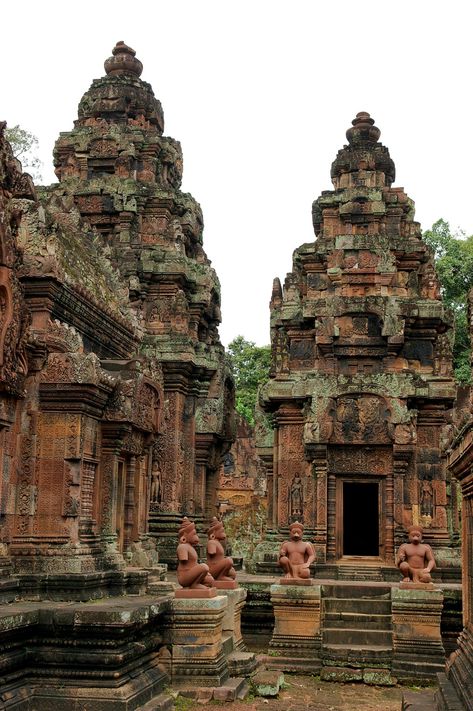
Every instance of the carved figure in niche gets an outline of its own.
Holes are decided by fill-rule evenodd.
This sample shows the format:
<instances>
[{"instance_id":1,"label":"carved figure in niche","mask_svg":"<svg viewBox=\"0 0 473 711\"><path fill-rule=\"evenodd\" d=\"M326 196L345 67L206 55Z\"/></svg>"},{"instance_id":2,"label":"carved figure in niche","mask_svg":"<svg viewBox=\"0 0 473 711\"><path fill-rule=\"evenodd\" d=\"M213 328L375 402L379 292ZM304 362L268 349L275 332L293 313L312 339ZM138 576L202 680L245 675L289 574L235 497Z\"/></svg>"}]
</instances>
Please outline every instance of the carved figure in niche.
<instances>
[{"instance_id":1,"label":"carved figure in niche","mask_svg":"<svg viewBox=\"0 0 473 711\"><path fill-rule=\"evenodd\" d=\"M158 461L154 461L152 465L150 485L150 503L161 503L161 473Z\"/></svg>"},{"instance_id":2,"label":"carved figure in niche","mask_svg":"<svg viewBox=\"0 0 473 711\"><path fill-rule=\"evenodd\" d=\"M228 475L229 474L233 473L235 471L235 467L234 458L231 452L228 452L224 455L223 460L223 465L224 473Z\"/></svg>"},{"instance_id":3,"label":"carved figure in niche","mask_svg":"<svg viewBox=\"0 0 473 711\"><path fill-rule=\"evenodd\" d=\"M275 373L285 373L289 371L288 337L283 327L278 328L274 337L272 349L272 365Z\"/></svg>"},{"instance_id":4,"label":"carved figure in niche","mask_svg":"<svg viewBox=\"0 0 473 711\"><path fill-rule=\"evenodd\" d=\"M172 222L172 237L174 244L175 251L179 253L185 254L186 237L184 232L178 219L174 219Z\"/></svg>"},{"instance_id":5,"label":"carved figure in niche","mask_svg":"<svg viewBox=\"0 0 473 711\"><path fill-rule=\"evenodd\" d=\"M225 551L223 543L226 539L223 523L214 516L207 532L208 536L207 549L207 563L211 574L216 581L234 581L236 577L236 572L233 566L233 561L231 557L225 556Z\"/></svg>"},{"instance_id":6,"label":"carved figure in niche","mask_svg":"<svg viewBox=\"0 0 473 711\"><path fill-rule=\"evenodd\" d=\"M383 443L390 440L388 429L388 425L390 421L390 412L383 399L377 396L367 396L359 397L346 395L338 398L336 410L336 419L334 429L334 436L337 441L358 441Z\"/></svg>"},{"instance_id":7,"label":"carved figure in niche","mask_svg":"<svg viewBox=\"0 0 473 711\"><path fill-rule=\"evenodd\" d=\"M437 338L434 353L434 374L444 376L451 376L452 372L452 346L450 336L447 332L443 334L439 334Z\"/></svg>"},{"instance_id":8,"label":"carved figure in niche","mask_svg":"<svg viewBox=\"0 0 473 711\"><path fill-rule=\"evenodd\" d=\"M207 564L198 562L198 555L195 547L199 544L199 538L196 531L195 524L186 517L184 517L179 530L179 543L177 549L178 566L177 567L177 579L180 585L185 588L198 589L204 589L212 586L214 581Z\"/></svg>"},{"instance_id":9,"label":"carved figure in niche","mask_svg":"<svg viewBox=\"0 0 473 711\"><path fill-rule=\"evenodd\" d=\"M342 434L347 438L351 438L358 434L359 430L360 415L357 400L353 398L340 398L337 410L337 419L341 424Z\"/></svg>"},{"instance_id":10,"label":"carved figure in niche","mask_svg":"<svg viewBox=\"0 0 473 711\"><path fill-rule=\"evenodd\" d=\"M432 583L431 573L435 568L435 559L431 548L429 545L422 543L423 531L422 527L418 525L413 525L408 528L409 542L401 545L398 551L396 562L403 576L402 582L423 583Z\"/></svg>"},{"instance_id":11,"label":"carved figure in niche","mask_svg":"<svg viewBox=\"0 0 473 711\"><path fill-rule=\"evenodd\" d=\"M134 157L128 153L124 151L118 157L115 161L114 167L115 169L115 174L120 177L127 178L132 176L134 167L135 161Z\"/></svg>"},{"instance_id":12,"label":"carved figure in niche","mask_svg":"<svg viewBox=\"0 0 473 711\"><path fill-rule=\"evenodd\" d=\"M283 543L279 553L279 564L285 573L284 578L306 580L310 578L310 565L315 559L315 554L311 543L303 540L303 525L296 521L289 526L291 540Z\"/></svg>"},{"instance_id":13,"label":"carved figure in niche","mask_svg":"<svg viewBox=\"0 0 473 711\"><path fill-rule=\"evenodd\" d=\"M440 297L440 291L439 284L433 263L429 261L425 265L421 272L420 291L421 298L438 300Z\"/></svg>"},{"instance_id":14,"label":"carved figure in niche","mask_svg":"<svg viewBox=\"0 0 473 711\"><path fill-rule=\"evenodd\" d=\"M297 474L293 479L290 490L290 520L297 521L298 519L302 519L303 513L303 487L301 479Z\"/></svg>"},{"instance_id":15,"label":"carved figure in niche","mask_svg":"<svg viewBox=\"0 0 473 711\"><path fill-rule=\"evenodd\" d=\"M422 515L427 516L433 517L433 510L434 506L433 497L433 490L431 482L424 479L421 483L421 494L420 498L421 506L421 511Z\"/></svg>"}]
</instances>

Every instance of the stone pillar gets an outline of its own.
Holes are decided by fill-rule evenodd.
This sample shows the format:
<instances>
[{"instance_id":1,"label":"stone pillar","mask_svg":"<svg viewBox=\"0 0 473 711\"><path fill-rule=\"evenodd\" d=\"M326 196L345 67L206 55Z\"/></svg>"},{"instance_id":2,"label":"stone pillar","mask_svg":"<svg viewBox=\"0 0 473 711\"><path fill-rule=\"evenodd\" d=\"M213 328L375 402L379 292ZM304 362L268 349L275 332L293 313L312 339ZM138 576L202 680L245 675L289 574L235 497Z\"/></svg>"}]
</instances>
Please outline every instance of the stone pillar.
<instances>
[{"instance_id":1,"label":"stone pillar","mask_svg":"<svg viewBox=\"0 0 473 711\"><path fill-rule=\"evenodd\" d=\"M118 456L111 441L103 441L101 450L100 471L100 496L99 525L100 536L104 547L105 563L107 567L121 569L125 568L125 563L119 550L116 531L116 507L118 464Z\"/></svg>"},{"instance_id":2,"label":"stone pillar","mask_svg":"<svg viewBox=\"0 0 473 711\"><path fill-rule=\"evenodd\" d=\"M316 555L316 562L326 562L327 554L327 481L328 473L327 450L327 446L322 446L316 450L313 462L313 468L316 491L316 523L314 541L314 547Z\"/></svg>"},{"instance_id":3,"label":"stone pillar","mask_svg":"<svg viewBox=\"0 0 473 711\"><path fill-rule=\"evenodd\" d=\"M321 585L273 584L271 588L271 600L274 609L275 621L273 635L269 646L271 655L268 659L268 666L275 669L282 669L288 671L298 671L314 674L321 668L320 656L321 638Z\"/></svg>"},{"instance_id":4,"label":"stone pillar","mask_svg":"<svg viewBox=\"0 0 473 711\"><path fill-rule=\"evenodd\" d=\"M222 642L222 626L228 604L227 599L223 594L212 598L176 598L172 601L169 619L168 637L171 648L171 674L173 687L212 686L221 686L229 676L227 662L224 654Z\"/></svg>"},{"instance_id":5,"label":"stone pillar","mask_svg":"<svg viewBox=\"0 0 473 711\"><path fill-rule=\"evenodd\" d=\"M440 624L443 605L443 592L430 584L406 584L406 587L392 588L393 661L392 667L393 675L402 681L415 683L434 679L436 674L444 669L445 659L445 654L440 631Z\"/></svg>"},{"instance_id":6,"label":"stone pillar","mask_svg":"<svg viewBox=\"0 0 473 711\"><path fill-rule=\"evenodd\" d=\"M241 613L247 596L247 592L244 588L238 587L234 589L218 589L219 595L224 595L227 599L227 607L222 624L222 632L223 636L232 636L232 649L245 651L245 646L241 632Z\"/></svg>"}]
</instances>

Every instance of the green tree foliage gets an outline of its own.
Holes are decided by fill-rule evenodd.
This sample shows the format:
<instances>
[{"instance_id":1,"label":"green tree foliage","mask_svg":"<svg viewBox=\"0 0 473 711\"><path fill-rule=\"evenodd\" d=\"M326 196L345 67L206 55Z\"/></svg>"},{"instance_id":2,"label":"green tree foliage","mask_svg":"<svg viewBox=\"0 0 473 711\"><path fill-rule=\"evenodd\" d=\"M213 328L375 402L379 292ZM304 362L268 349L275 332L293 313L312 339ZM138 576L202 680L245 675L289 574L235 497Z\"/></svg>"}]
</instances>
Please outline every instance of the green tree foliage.
<instances>
[{"instance_id":1,"label":"green tree foliage","mask_svg":"<svg viewBox=\"0 0 473 711\"><path fill-rule=\"evenodd\" d=\"M258 387L269 380L269 374L271 358L271 351L270 346L256 346L254 342L245 340L243 336L239 335L229 344L228 349L232 371L235 379L236 393L236 410L247 420L250 425L254 426L254 416Z\"/></svg>"},{"instance_id":2,"label":"green tree foliage","mask_svg":"<svg viewBox=\"0 0 473 711\"><path fill-rule=\"evenodd\" d=\"M7 128L5 132L6 138L12 146L13 153L16 158L21 161L23 170L29 173L35 181L42 181L41 171L42 162L35 154L39 144L36 136L17 125L11 128Z\"/></svg>"},{"instance_id":3,"label":"green tree foliage","mask_svg":"<svg viewBox=\"0 0 473 711\"><path fill-rule=\"evenodd\" d=\"M453 311L455 316L455 334L453 352L455 375L458 381L462 383L471 383L470 355L471 351L467 317L467 296L469 291L473 286L473 236L467 237L463 231L452 232L449 223L440 218L432 227L423 234L424 241L432 248L435 254L436 269L440 281L442 294L445 305Z\"/></svg>"}]
</instances>

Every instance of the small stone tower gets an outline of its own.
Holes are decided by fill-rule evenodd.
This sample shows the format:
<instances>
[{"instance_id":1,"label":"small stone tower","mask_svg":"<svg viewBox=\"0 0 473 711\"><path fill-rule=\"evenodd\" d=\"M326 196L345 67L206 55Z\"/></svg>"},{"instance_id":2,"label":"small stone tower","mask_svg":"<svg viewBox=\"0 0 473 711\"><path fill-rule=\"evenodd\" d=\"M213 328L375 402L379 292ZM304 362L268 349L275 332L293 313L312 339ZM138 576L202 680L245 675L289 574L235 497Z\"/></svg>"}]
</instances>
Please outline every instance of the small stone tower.
<instances>
[{"instance_id":1,"label":"small stone tower","mask_svg":"<svg viewBox=\"0 0 473 711\"><path fill-rule=\"evenodd\" d=\"M326 191L314 202L312 212L316 241L297 248L293 256L293 267L282 288L279 279L274 280L271 302L272 378L260 393L263 411L272 416L273 431L260 432L260 453L268 467L269 537L285 535L292 520L300 519L314 542L319 563L377 562L388 566L394 563L395 550L410 523L423 523L427 539L436 549L440 565L453 563L452 542L456 537L455 498L450 495L442 452L442 435L455 394L450 351L451 318L442 305L432 254L422 240L420 225L414 221L414 203L401 188L394 188L395 167L387 148L379 142L380 132L367 112L358 113L347 133L348 144L339 151L330 171L334 190Z\"/></svg>"}]
</instances>

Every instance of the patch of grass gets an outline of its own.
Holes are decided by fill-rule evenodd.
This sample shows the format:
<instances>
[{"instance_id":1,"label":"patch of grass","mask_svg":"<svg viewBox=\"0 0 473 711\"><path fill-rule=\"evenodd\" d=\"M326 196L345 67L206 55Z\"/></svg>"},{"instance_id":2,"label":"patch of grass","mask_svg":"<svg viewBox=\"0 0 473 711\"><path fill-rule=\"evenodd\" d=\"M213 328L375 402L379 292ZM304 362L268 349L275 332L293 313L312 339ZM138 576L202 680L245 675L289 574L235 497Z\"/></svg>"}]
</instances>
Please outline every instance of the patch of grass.
<instances>
[{"instance_id":1,"label":"patch of grass","mask_svg":"<svg viewBox=\"0 0 473 711\"><path fill-rule=\"evenodd\" d=\"M195 704L195 700L178 695L174 700L174 707L175 711L189 711Z\"/></svg>"}]
</instances>

